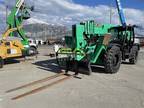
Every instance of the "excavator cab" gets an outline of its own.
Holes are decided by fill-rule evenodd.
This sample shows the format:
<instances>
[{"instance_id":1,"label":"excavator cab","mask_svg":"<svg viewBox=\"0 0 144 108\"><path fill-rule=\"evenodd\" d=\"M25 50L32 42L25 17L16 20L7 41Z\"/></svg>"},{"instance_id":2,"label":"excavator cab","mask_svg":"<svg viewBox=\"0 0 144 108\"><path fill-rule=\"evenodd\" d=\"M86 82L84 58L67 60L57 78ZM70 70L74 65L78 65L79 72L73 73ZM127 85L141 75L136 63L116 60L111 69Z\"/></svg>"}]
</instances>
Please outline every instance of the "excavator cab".
<instances>
[{"instance_id":1,"label":"excavator cab","mask_svg":"<svg viewBox=\"0 0 144 108\"><path fill-rule=\"evenodd\" d=\"M23 53L24 55L23 51L24 53L24 48L20 41L17 39L12 39L14 40L10 39L6 39L8 40L1 40L0 45L0 68L2 68L4 64L4 61L5 59L16 58L24 56Z\"/></svg>"},{"instance_id":2,"label":"excavator cab","mask_svg":"<svg viewBox=\"0 0 144 108\"><path fill-rule=\"evenodd\" d=\"M1 41L0 42L0 68L2 68L4 64L4 60L12 58L16 58L25 56L26 55L25 53L25 49L22 43L21 42L21 38L14 37L10 37L9 34L12 32L14 32L21 28L21 26L17 28L7 29L7 30L3 35L3 37Z\"/></svg>"},{"instance_id":3,"label":"excavator cab","mask_svg":"<svg viewBox=\"0 0 144 108\"><path fill-rule=\"evenodd\" d=\"M18 17L19 19L24 18L22 19L26 20L30 18L30 14L28 10L26 10L23 12L18 14Z\"/></svg>"}]
</instances>

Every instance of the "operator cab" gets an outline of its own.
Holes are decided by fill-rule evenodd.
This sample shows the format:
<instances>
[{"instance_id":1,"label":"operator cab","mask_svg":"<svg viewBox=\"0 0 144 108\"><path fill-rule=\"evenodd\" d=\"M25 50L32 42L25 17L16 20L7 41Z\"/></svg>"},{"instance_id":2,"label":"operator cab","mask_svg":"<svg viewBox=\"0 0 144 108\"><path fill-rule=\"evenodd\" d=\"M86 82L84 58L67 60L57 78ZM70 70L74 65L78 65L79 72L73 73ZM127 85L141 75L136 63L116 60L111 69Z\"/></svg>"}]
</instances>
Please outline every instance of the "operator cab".
<instances>
[{"instance_id":1,"label":"operator cab","mask_svg":"<svg viewBox=\"0 0 144 108\"><path fill-rule=\"evenodd\" d=\"M135 37L135 31L134 30L135 26L132 26L130 25L125 27L121 26L118 26L110 28L109 31L111 33L112 37L112 41L119 41L121 45L122 44L127 43L131 44L129 43L134 43Z\"/></svg>"}]
</instances>

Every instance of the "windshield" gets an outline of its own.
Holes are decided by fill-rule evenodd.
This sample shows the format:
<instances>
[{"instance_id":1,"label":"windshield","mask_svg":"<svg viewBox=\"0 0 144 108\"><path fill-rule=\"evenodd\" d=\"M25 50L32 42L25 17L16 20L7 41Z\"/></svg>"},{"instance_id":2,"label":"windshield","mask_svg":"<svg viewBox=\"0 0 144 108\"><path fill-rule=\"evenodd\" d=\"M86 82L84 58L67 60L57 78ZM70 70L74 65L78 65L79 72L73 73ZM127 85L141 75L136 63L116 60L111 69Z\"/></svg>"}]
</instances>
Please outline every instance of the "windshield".
<instances>
[{"instance_id":1,"label":"windshield","mask_svg":"<svg viewBox=\"0 0 144 108\"><path fill-rule=\"evenodd\" d=\"M125 39L130 40L132 36L133 38L134 35L133 28L128 28L127 30L122 28L117 27L115 28L110 29L109 33L110 32L112 36L112 39L118 38L121 39Z\"/></svg>"}]
</instances>

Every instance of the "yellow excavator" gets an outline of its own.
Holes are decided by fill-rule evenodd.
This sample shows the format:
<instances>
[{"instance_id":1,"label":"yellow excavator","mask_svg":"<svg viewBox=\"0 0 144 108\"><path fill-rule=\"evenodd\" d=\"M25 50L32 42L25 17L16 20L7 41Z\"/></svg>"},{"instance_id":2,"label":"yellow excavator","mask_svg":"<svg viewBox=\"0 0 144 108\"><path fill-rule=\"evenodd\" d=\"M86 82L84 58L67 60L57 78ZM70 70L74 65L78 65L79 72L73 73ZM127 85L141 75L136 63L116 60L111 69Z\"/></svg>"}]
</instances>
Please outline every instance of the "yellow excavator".
<instances>
[{"instance_id":1,"label":"yellow excavator","mask_svg":"<svg viewBox=\"0 0 144 108\"><path fill-rule=\"evenodd\" d=\"M20 26L16 28L7 29L5 33L3 34L2 39L0 42L0 68L3 68L4 62L4 60L12 58L24 57L25 56L24 51L25 53L24 49L25 49L22 43L21 44L21 40L17 38L17 39L10 37L9 36L10 33L18 30L22 28L22 26Z\"/></svg>"},{"instance_id":2,"label":"yellow excavator","mask_svg":"<svg viewBox=\"0 0 144 108\"><path fill-rule=\"evenodd\" d=\"M16 4L15 5L8 16L7 17L7 26L8 26L6 30L2 36L2 39L0 41L0 68L2 68L4 64L4 60L11 58L15 58L28 56L30 55L37 54L37 49L36 47L32 47L30 46L28 38L26 36L22 26L23 21L30 18L30 11L31 11L35 8L32 6L33 7L28 7L25 2L25 0L16 0Z\"/></svg>"}]
</instances>

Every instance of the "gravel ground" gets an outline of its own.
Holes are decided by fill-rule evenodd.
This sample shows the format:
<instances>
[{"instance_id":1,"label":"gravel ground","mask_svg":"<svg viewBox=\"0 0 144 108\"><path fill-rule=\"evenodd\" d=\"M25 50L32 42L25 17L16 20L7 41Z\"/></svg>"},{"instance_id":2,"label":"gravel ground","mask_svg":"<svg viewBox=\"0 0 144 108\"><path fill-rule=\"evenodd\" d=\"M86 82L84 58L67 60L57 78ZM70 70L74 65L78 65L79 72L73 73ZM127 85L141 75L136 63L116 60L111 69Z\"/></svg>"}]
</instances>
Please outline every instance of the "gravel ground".
<instances>
[{"instance_id":1,"label":"gravel ground","mask_svg":"<svg viewBox=\"0 0 144 108\"><path fill-rule=\"evenodd\" d=\"M108 74L101 72L104 70L99 68L90 76L82 74L78 75L83 79L76 79L72 78L64 82L62 82L49 88L35 94L22 98L18 100L11 100L11 98L17 95L33 89L46 84L50 82L47 82L17 91L10 93L5 93L5 91L30 82L49 76L53 75L60 70L59 69L48 56L49 53L52 52L51 48L46 46L39 48L40 53L37 59L25 61L20 62L16 60L10 61L5 65L3 69L0 69L0 108L144 108L144 48L140 51L138 63L136 65L122 64L120 71L116 74Z\"/></svg>"}]
</instances>

